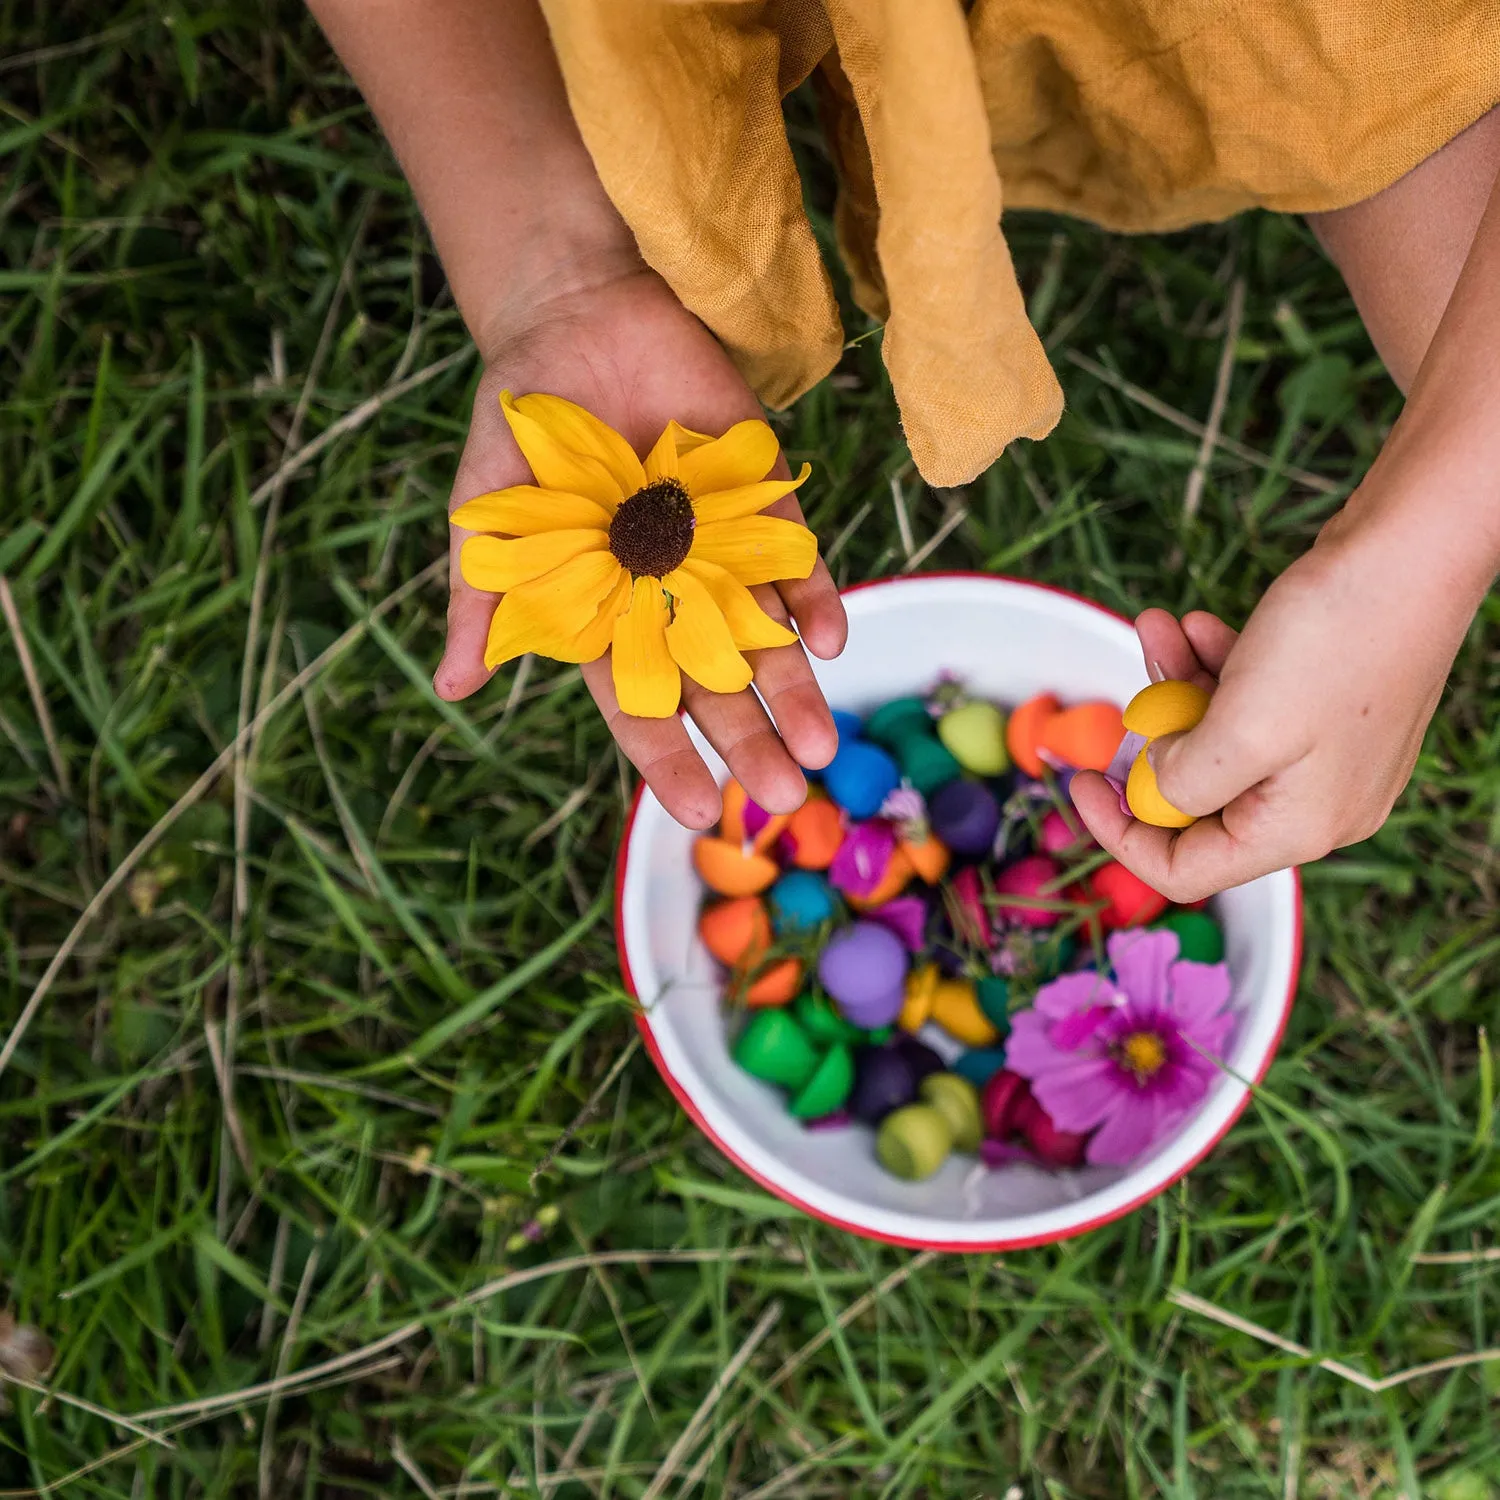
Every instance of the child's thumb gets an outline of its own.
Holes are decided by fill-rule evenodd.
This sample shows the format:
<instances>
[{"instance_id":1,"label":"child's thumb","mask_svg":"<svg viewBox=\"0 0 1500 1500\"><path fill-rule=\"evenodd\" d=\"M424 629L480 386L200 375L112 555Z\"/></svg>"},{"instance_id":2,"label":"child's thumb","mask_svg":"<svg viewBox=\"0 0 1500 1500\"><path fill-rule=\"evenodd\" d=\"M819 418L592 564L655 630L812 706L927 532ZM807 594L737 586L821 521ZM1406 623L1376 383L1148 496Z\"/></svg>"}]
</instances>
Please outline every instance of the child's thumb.
<instances>
[{"instance_id":1,"label":"child's thumb","mask_svg":"<svg viewBox=\"0 0 1500 1500\"><path fill-rule=\"evenodd\" d=\"M1188 731L1163 736L1149 744L1146 756L1156 776L1159 792L1171 805L1186 814L1199 818L1217 812L1280 767L1273 744L1246 735L1227 711L1216 712L1217 698L1200 724Z\"/></svg>"}]
</instances>

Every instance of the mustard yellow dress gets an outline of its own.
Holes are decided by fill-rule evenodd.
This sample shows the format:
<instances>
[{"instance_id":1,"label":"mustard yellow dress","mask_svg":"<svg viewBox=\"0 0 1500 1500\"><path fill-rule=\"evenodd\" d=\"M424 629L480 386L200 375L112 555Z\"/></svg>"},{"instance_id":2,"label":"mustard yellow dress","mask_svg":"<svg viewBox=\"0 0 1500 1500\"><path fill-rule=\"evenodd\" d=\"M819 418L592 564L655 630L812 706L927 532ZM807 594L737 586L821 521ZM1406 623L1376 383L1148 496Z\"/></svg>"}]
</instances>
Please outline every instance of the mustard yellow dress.
<instances>
[{"instance_id":1,"label":"mustard yellow dress","mask_svg":"<svg viewBox=\"0 0 1500 1500\"><path fill-rule=\"evenodd\" d=\"M1349 205L1387 186L1500 102L1500 0L973 0L542 0L575 116L605 185L652 265L722 342L764 402L785 406L833 369L844 341L834 296L811 231L783 122L782 96L815 74L842 187L835 226L859 306L885 323L883 350L914 459L929 483L954 486L975 477L1017 436L1043 437L1059 419L1063 394L1026 313L1000 223L1003 206L1065 212L1118 231L1161 231L1224 218L1252 206L1304 213Z\"/></svg>"}]
</instances>

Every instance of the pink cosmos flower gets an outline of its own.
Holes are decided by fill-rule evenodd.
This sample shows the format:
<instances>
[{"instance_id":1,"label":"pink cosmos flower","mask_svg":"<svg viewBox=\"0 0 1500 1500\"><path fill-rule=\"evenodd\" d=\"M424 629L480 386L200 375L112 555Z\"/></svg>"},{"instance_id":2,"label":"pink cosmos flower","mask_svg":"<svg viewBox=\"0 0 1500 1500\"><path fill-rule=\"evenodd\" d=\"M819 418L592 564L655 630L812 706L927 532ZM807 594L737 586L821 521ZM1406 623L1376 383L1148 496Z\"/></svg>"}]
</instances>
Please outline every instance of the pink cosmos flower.
<instances>
[{"instance_id":1,"label":"pink cosmos flower","mask_svg":"<svg viewBox=\"0 0 1500 1500\"><path fill-rule=\"evenodd\" d=\"M1115 932L1106 947L1114 979L1093 972L1067 973L1038 990L1033 1009L1014 1016L1007 1048L1007 1067L1030 1080L1033 1093L1060 1131L1091 1132L1086 1159L1095 1164L1126 1164L1164 1136L1204 1099L1237 1017L1226 1009L1230 993L1228 967L1180 960L1177 935L1168 930Z\"/></svg>"}]
</instances>

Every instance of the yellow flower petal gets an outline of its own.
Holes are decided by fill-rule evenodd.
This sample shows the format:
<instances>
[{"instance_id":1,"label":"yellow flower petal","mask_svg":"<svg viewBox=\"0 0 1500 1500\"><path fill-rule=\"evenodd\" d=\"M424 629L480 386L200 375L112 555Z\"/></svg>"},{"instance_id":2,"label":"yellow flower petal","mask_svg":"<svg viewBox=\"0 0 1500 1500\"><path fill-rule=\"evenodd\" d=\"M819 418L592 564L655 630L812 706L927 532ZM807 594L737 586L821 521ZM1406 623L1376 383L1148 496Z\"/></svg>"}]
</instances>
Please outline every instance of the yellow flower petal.
<instances>
[{"instance_id":1,"label":"yellow flower petal","mask_svg":"<svg viewBox=\"0 0 1500 1500\"><path fill-rule=\"evenodd\" d=\"M736 647L724 617L707 588L683 568L668 575L662 582L675 598L674 615L664 634L669 652L683 672L712 692L729 693L741 691L751 683L752 670Z\"/></svg>"},{"instance_id":2,"label":"yellow flower petal","mask_svg":"<svg viewBox=\"0 0 1500 1500\"><path fill-rule=\"evenodd\" d=\"M667 718L676 712L680 699L680 675L665 642L669 607L659 579L639 578L634 581L630 607L614 624L612 665L613 680L620 707L625 713L644 718Z\"/></svg>"},{"instance_id":3,"label":"yellow flower petal","mask_svg":"<svg viewBox=\"0 0 1500 1500\"><path fill-rule=\"evenodd\" d=\"M486 668L492 670L532 650L543 642L543 638L532 619L527 616L522 606L516 603L508 595L499 601L490 622L484 658Z\"/></svg>"},{"instance_id":4,"label":"yellow flower petal","mask_svg":"<svg viewBox=\"0 0 1500 1500\"><path fill-rule=\"evenodd\" d=\"M494 592L505 592L543 576L576 557L606 549L608 545L607 532L600 530L557 530L512 540L486 535L470 537L461 545L461 575L470 586Z\"/></svg>"},{"instance_id":5,"label":"yellow flower petal","mask_svg":"<svg viewBox=\"0 0 1500 1500\"><path fill-rule=\"evenodd\" d=\"M572 636L559 635L539 629L534 619L527 617L523 605L514 603L514 592L501 600L491 624L485 656L486 666L491 669L531 650L556 661L579 664L597 660L610 646L615 621L629 602L630 580L624 570L589 624Z\"/></svg>"},{"instance_id":6,"label":"yellow flower petal","mask_svg":"<svg viewBox=\"0 0 1500 1500\"><path fill-rule=\"evenodd\" d=\"M764 479L775 463L780 449L778 441L768 424L759 420L748 420L736 424L720 437L697 445L685 452L679 443L680 475L692 495L697 496L740 487Z\"/></svg>"},{"instance_id":7,"label":"yellow flower petal","mask_svg":"<svg viewBox=\"0 0 1500 1500\"><path fill-rule=\"evenodd\" d=\"M536 393L520 396L514 405L524 415L535 420L561 445L574 454L593 459L603 465L619 487L622 495L632 494L644 485L644 472L640 461L630 444L619 433L581 406L557 396Z\"/></svg>"},{"instance_id":8,"label":"yellow flower petal","mask_svg":"<svg viewBox=\"0 0 1500 1500\"><path fill-rule=\"evenodd\" d=\"M673 420L668 423L667 432L671 433L676 445L676 450L679 457L716 440L711 435L697 432Z\"/></svg>"},{"instance_id":9,"label":"yellow flower petal","mask_svg":"<svg viewBox=\"0 0 1500 1500\"><path fill-rule=\"evenodd\" d=\"M690 559L679 572L687 572L705 586L724 617L736 647L741 651L764 649L792 644L798 639L795 633L772 618L764 611L749 590L718 565Z\"/></svg>"},{"instance_id":10,"label":"yellow flower petal","mask_svg":"<svg viewBox=\"0 0 1500 1500\"><path fill-rule=\"evenodd\" d=\"M450 517L452 524L474 531L520 537L554 530L588 528L608 529L612 513L596 502L579 495L527 485L519 485L477 496L457 508Z\"/></svg>"},{"instance_id":11,"label":"yellow flower petal","mask_svg":"<svg viewBox=\"0 0 1500 1500\"><path fill-rule=\"evenodd\" d=\"M512 591L524 600L525 606L544 627L568 636L586 625L622 571L618 562L609 551L593 551L578 556L533 581Z\"/></svg>"},{"instance_id":12,"label":"yellow flower petal","mask_svg":"<svg viewBox=\"0 0 1500 1500\"><path fill-rule=\"evenodd\" d=\"M743 519L699 525L695 531L689 560L714 563L726 569L739 582L746 585L808 577L817 559L817 540L804 525L774 517L754 516Z\"/></svg>"},{"instance_id":13,"label":"yellow flower petal","mask_svg":"<svg viewBox=\"0 0 1500 1500\"><path fill-rule=\"evenodd\" d=\"M696 518L701 524L738 519L755 514L799 487L811 473L810 465L804 464L801 471L794 480L769 480L694 497L693 506Z\"/></svg>"},{"instance_id":14,"label":"yellow flower petal","mask_svg":"<svg viewBox=\"0 0 1500 1500\"><path fill-rule=\"evenodd\" d=\"M607 640L590 656L577 656L578 644L613 598L619 595L619 608L625 601L618 584L629 579L609 552L589 552L575 558L534 581L512 588L500 601L492 620L484 658L489 669L530 651L563 661L592 660L602 653Z\"/></svg>"},{"instance_id":15,"label":"yellow flower petal","mask_svg":"<svg viewBox=\"0 0 1500 1500\"><path fill-rule=\"evenodd\" d=\"M677 435L673 430L678 425L670 422L644 461L644 467L647 483L653 483L664 478L677 478L679 473Z\"/></svg>"},{"instance_id":16,"label":"yellow flower petal","mask_svg":"<svg viewBox=\"0 0 1500 1500\"><path fill-rule=\"evenodd\" d=\"M598 660L610 647L616 622L628 607L632 591L632 579L622 568L613 588L607 593L593 621L575 636L565 653L555 654L556 660L581 664Z\"/></svg>"},{"instance_id":17,"label":"yellow flower petal","mask_svg":"<svg viewBox=\"0 0 1500 1500\"><path fill-rule=\"evenodd\" d=\"M626 491L608 465L592 454L576 452L531 411L523 410L508 390L500 393L500 404L511 431L538 484L545 489L562 491L594 500L612 515L624 495L640 487L639 482Z\"/></svg>"}]
</instances>

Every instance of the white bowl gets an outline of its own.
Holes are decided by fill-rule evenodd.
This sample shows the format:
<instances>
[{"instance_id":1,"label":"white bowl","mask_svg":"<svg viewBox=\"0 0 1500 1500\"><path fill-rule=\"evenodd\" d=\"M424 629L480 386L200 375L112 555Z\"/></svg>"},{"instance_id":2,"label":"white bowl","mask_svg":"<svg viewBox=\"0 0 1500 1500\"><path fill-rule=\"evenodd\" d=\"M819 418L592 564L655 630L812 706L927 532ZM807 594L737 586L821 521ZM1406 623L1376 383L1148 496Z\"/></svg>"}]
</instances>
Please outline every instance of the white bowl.
<instances>
[{"instance_id":1,"label":"white bowl","mask_svg":"<svg viewBox=\"0 0 1500 1500\"><path fill-rule=\"evenodd\" d=\"M970 1156L955 1155L927 1182L900 1181L877 1165L869 1128L809 1131L788 1114L782 1094L739 1069L729 1057L717 966L696 937L696 919L703 893L689 858L694 835L677 824L648 791L637 799L620 853L616 900L617 939L625 982L640 1003L639 1027L656 1066L684 1109L728 1158L763 1187L810 1214L849 1231L900 1245L957 1251L1013 1249L1062 1239L1122 1216L1164 1190L1200 1161L1231 1127L1275 1054L1295 993L1301 941L1301 898L1295 871L1280 872L1222 894L1214 904L1225 933L1238 1021L1224 1070L1197 1111L1156 1148L1127 1168L1090 1167L1054 1173L1023 1164L985 1170ZM842 658L813 666L831 705L866 712L895 697L925 691L946 668L977 692L1010 705L1047 690L1069 701L1102 698L1123 703L1147 682L1135 633L1127 621L1093 603L1041 585L984 575L946 574L884 580L848 591L849 644ZM727 770L690 724L692 739L722 780Z\"/></svg>"}]
</instances>

